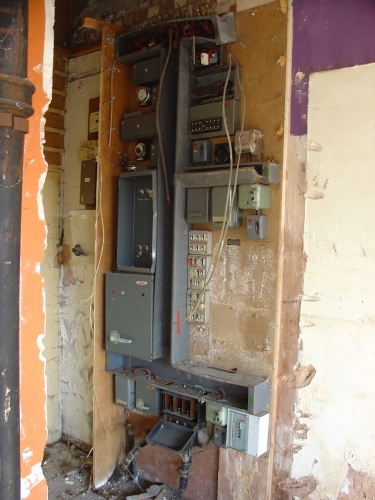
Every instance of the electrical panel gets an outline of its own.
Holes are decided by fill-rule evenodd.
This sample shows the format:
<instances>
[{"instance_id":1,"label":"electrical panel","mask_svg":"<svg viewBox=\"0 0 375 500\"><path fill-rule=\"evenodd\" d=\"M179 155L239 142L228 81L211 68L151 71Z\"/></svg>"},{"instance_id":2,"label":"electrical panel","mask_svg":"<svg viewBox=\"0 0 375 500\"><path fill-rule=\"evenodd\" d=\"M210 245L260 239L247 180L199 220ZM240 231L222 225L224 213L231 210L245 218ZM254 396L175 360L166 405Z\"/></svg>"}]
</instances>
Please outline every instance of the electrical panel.
<instances>
[{"instance_id":1,"label":"electrical panel","mask_svg":"<svg viewBox=\"0 0 375 500\"><path fill-rule=\"evenodd\" d=\"M155 57L157 58L148 59L144 61L141 61L133 65L133 82L137 85L143 85L152 83L158 81L160 77L161 73L161 64L160 57Z\"/></svg>"},{"instance_id":2,"label":"electrical panel","mask_svg":"<svg viewBox=\"0 0 375 500\"><path fill-rule=\"evenodd\" d=\"M263 215L249 215L246 219L246 237L249 239L258 240L265 239L268 234L268 220L267 216Z\"/></svg>"},{"instance_id":3,"label":"electrical panel","mask_svg":"<svg viewBox=\"0 0 375 500\"><path fill-rule=\"evenodd\" d=\"M196 255L211 255L212 251L212 234L210 231L190 230L189 233L189 254Z\"/></svg>"},{"instance_id":4,"label":"electrical panel","mask_svg":"<svg viewBox=\"0 0 375 500\"><path fill-rule=\"evenodd\" d=\"M234 151L233 143L229 144L227 142L225 143L216 144L214 150L214 161L215 165L229 165L230 163L230 147L232 150L232 160L234 161L235 156Z\"/></svg>"},{"instance_id":5,"label":"electrical panel","mask_svg":"<svg viewBox=\"0 0 375 500\"><path fill-rule=\"evenodd\" d=\"M195 164L199 163L203 164L211 162L212 154L212 145L211 141L205 140L200 140L198 141L193 141L193 163Z\"/></svg>"},{"instance_id":6,"label":"electrical panel","mask_svg":"<svg viewBox=\"0 0 375 500\"><path fill-rule=\"evenodd\" d=\"M206 402L206 421L216 424L220 426L226 426L228 418L228 408L217 404Z\"/></svg>"},{"instance_id":7,"label":"electrical panel","mask_svg":"<svg viewBox=\"0 0 375 500\"><path fill-rule=\"evenodd\" d=\"M118 376L115 376L115 400L117 405L125 408L128 410L133 410L135 407L135 382L134 380Z\"/></svg>"},{"instance_id":8,"label":"electrical panel","mask_svg":"<svg viewBox=\"0 0 375 500\"><path fill-rule=\"evenodd\" d=\"M272 194L271 187L267 185L256 184L246 185L240 185L238 188L238 204L239 208L244 209L253 209L258 210L267 209L271 208L271 198Z\"/></svg>"},{"instance_id":9,"label":"electrical panel","mask_svg":"<svg viewBox=\"0 0 375 500\"><path fill-rule=\"evenodd\" d=\"M209 318L209 313L210 293L208 289L205 289L205 284L209 267L211 262L212 242L212 233L208 231L191 230L189 234L188 280L187 301L187 322L204 324L208 322Z\"/></svg>"},{"instance_id":10,"label":"electrical panel","mask_svg":"<svg viewBox=\"0 0 375 500\"><path fill-rule=\"evenodd\" d=\"M269 414L265 413L261 415L252 415L229 407L228 415L227 446L234 449L257 457L268 451L268 438Z\"/></svg>"},{"instance_id":11,"label":"electrical panel","mask_svg":"<svg viewBox=\"0 0 375 500\"><path fill-rule=\"evenodd\" d=\"M261 139L263 135L261 131L256 129L252 129L250 130L244 130L241 134L241 130L236 132L235 141L235 150L237 154L244 153L250 153L260 157L261 151Z\"/></svg>"},{"instance_id":12,"label":"electrical panel","mask_svg":"<svg viewBox=\"0 0 375 500\"><path fill-rule=\"evenodd\" d=\"M237 201L237 197L234 193L232 185L229 190L229 196L226 214L225 212L228 189L227 187L212 187L212 223L213 227L222 227L223 222L227 220L227 214L233 202L233 208L230 214L228 222L228 227L237 227L240 225L242 214L242 210L238 209ZM233 197L235 197L234 202Z\"/></svg>"},{"instance_id":13,"label":"electrical panel","mask_svg":"<svg viewBox=\"0 0 375 500\"><path fill-rule=\"evenodd\" d=\"M202 138L222 136L226 135L223 119L223 98L225 92L225 119L229 134L234 134L239 127L240 117L240 97L238 77L235 67L230 68L224 68L212 67L211 58L216 52L207 53L203 48L199 66L204 66L208 69L194 72L192 78L192 90L191 103L189 115L189 138L194 140ZM227 82L228 70L230 74Z\"/></svg>"},{"instance_id":14,"label":"electrical panel","mask_svg":"<svg viewBox=\"0 0 375 500\"><path fill-rule=\"evenodd\" d=\"M212 103L204 104L197 106L190 107L190 117L189 138L194 140L201 138L222 136L226 135L225 129L223 124L222 109L222 102L214 102ZM239 125L240 109L240 103L236 100L231 100L226 103L225 112L227 125L229 134L234 134Z\"/></svg>"},{"instance_id":15,"label":"electrical panel","mask_svg":"<svg viewBox=\"0 0 375 500\"><path fill-rule=\"evenodd\" d=\"M187 190L187 197L186 218L187 222L192 224L199 223L205 223L209 222L210 218L210 192L209 188L191 188Z\"/></svg>"},{"instance_id":16,"label":"electrical panel","mask_svg":"<svg viewBox=\"0 0 375 500\"><path fill-rule=\"evenodd\" d=\"M150 167L152 168L156 168L158 165L158 143L156 142L152 142L150 146Z\"/></svg>"},{"instance_id":17,"label":"electrical panel","mask_svg":"<svg viewBox=\"0 0 375 500\"><path fill-rule=\"evenodd\" d=\"M85 205L95 205L96 199L96 183L97 167L97 163L95 159L89 159L91 160L81 161L81 171L80 194L80 204Z\"/></svg>"},{"instance_id":18,"label":"electrical panel","mask_svg":"<svg viewBox=\"0 0 375 500\"><path fill-rule=\"evenodd\" d=\"M157 172L148 170L140 172L128 172L120 175L119 184L117 254L117 269L121 271L154 273L156 263L156 247L158 214L157 203Z\"/></svg>"},{"instance_id":19,"label":"electrical panel","mask_svg":"<svg viewBox=\"0 0 375 500\"><path fill-rule=\"evenodd\" d=\"M161 416L161 391L153 386L149 384L141 383L143 382L136 381L135 386L135 409L140 412L146 414L157 416Z\"/></svg>"},{"instance_id":20,"label":"electrical panel","mask_svg":"<svg viewBox=\"0 0 375 500\"><path fill-rule=\"evenodd\" d=\"M121 122L120 134L123 141L128 141L140 138L149 138L157 136L156 120L156 113L145 113L140 111L138 112L127 113L123 115Z\"/></svg>"},{"instance_id":21,"label":"electrical panel","mask_svg":"<svg viewBox=\"0 0 375 500\"><path fill-rule=\"evenodd\" d=\"M226 426L214 425L214 431L213 429L214 435L214 441L213 439L214 445L215 445L222 448L227 448L227 428Z\"/></svg>"}]
</instances>

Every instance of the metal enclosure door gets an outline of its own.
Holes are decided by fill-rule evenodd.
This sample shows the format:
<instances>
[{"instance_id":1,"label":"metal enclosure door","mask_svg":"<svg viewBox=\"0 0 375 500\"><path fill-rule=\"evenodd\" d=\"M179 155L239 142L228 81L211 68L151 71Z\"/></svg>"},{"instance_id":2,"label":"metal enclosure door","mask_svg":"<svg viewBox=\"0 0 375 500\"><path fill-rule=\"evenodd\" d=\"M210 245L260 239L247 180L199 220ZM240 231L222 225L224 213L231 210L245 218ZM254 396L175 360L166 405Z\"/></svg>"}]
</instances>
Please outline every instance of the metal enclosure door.
<instances>
[{"instance_id":1,"label":"metal enclosure door","mask_svg":"<svg viewBox=\"0 0 375 500\"><path fill-rule=\"evenodd\" d=\"M148 360L152 360L152 337L154 280L153 276L142 274L106 273L106 307L105 330L106 350L116 353Z\"/></svg>"}]
</instances>

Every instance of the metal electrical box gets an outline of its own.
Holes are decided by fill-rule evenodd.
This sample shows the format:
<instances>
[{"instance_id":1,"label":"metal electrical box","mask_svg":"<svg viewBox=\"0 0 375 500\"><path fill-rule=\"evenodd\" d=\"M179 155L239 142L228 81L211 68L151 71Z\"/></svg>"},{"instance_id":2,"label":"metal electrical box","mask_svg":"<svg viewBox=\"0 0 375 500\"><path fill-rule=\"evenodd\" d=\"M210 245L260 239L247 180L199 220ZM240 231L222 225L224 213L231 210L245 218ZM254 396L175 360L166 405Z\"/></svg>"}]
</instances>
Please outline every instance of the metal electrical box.
<instances>
[{"instance_id":1,"label":"metal electrical box","mask_svg":"<svg viewBox=\"0 0 375 500\"><path fill-rule=\"evenodd\" d=\"M151 113L135 112L133 113L124 114L121 123L120 134L121 140L125 141L129 141L135 139L142 138L157 137L156 118L156 113Z\"/></svg>"},{"instance_id":2,"label":"metal electrical box","mask_svg":"<svg viewBox=\"0 0 375 500\"><path fill-rule=\"evenodd\" d=\"M227 426L214 425L214 445L215 445L222 448L227 448Z\"/></svg>"},{"instance_id":3,"label":"metal electrical box","mask_svg":"<svg viewBox=\"0 0 375 500\"><path fill-rule=\"evenodd\" d=\"M263 215L250 215L246 217L246 237L249 239L258 240L265 239L268 234L268 217Z\"/></svg>"},{"instance_id":4,"label":"metal electrical box","mask_svg":"<svg viewBox=\"0 0 375 500\"><path fill-rule=\"evenodd\" d=\"M226 220L226 214L224 214L228 187L213 187L212 190L212 225L215 227L222 227L223 222ZM237 204L237 200L235 199L233 204L233 208L229 218L228 227L236 227L240 225L242 214L242 210L239 210ZM233 187L230 187L229 197L227 211L228 212L230 207L232 203L233 195Z\"/></svg>"},{"instance_id":5,"label":"metal electrical box","mask_svg":"<svg viewBox=\"0 0 375 500\"><path fill-rule=\"evenodd\" d=\"M117 270L131 272L139 272L154 273L156 262L157 214L157 194L156 171L144 171L142 172L130 172L121 174L119 181L118 224L117 247Z\"/></svg>"},{"instance_id":6,"label":"metal electrical box","mask_svg":"<svg viewBox=\"0 0 375 500\"><path fill-rule=\"evenodd\" d=\"M161 391L151 385L136 381L135 386L135 409L143 413L155 416L161 416Z\"/></svg>"},{"instance_id":7,"label":"metal electrical box","mask_svg":"<svg viewBox=\"0 0 375 500\"><path fill-rule=\"evenodd\" d=\"M115 375L115 396L116 404L129 410L133 410L135 407L135 381L131 379Z\"/></svg>"},{"instance_id":8,"label":"metal electrical box","mask_svg":"<svg viewBox=\"0 0 375 500\"><path fill-rule=\"evenodd\" d=\"M254 210L271 209L271 187L267 185L257 184L246 184L244 185L240 185L238 189L238 204L239 208L244 209L256 209Z\"/></svg>"},{"instance_id":9,"label":"metal electrical box","mask_svg":"<svg viewBox=\"0 0 375 500\"><path fill-rule=\"evenodd\" d=\"M96 199L96 183L97 163L95 159L89 159L81 162L81 170L80 193L80 204L85 205L95 205Z\"/></svg>"},{"instance_id":10,"label":"metal electrical box","mask_svg":"<svg viewBox=\"0 0 375 500\"><path fill-rule=\"evenodd\" d=\"M210 206L210 192L209 188L188 188L187 191L187 214L186 218L187 222L192 224L197 223L204 223L209 222L210 218L209 208Z\"/></svg>"},{"instance_id":11,"label":"metal electrical box","mask_svg":"<svg viewBox=\"0 0 375 500\"><path fill-rule=\"evenodd\" d=\"M217 404L206 402L206 421L216 424L220 426L226 426L228 417L228 408Z\"/></svg>"},{"instance_id":12,"label":"metal electrical box","mask_svg":"<svg viewBox=\"0 0 375 500\"><path fill-rule=\"evenodd\" d=\"M189 128L189 138L194 140L195 139L220 136L225 136L226 132L223 124L222 111L222 102L211 102L213 103L204 104L197 106L190 107ZM234 134L239 126L240 110L240 101L234 100L227 101L225 110L228 130L229 134Z\"/></svg>"},{"instance_id":13,"label":"metal electrical box","mask_svg":"<svg viewBox=\"0 0 375 500\"><path fill-rule=\"evenodd\" d=\"M265 413L260 415L251 415L247 413L229 408L228 413L228 428L227 443L228 447L232 448L245 453L258 457L268 451L268 438L269 414Z\"/></svg>"},{"instance_id":14,"label":"metal electrical box","mask_svg":"<svg viewBox=\"0 0 375 500\"><path fill-rule=\"evenodd\" d=\"M157 81L160 77L161 69L161 62L160 57L155 57L157 58L148 59L137 63L133 65L133 80L134 84L139 85L143 85L152 83Z\"/></svg>"},{"instance_id":15,"label":"metal electrical box","mask_svg":"<svg viewBox=\"0 0 375 500\"><path fill-rule=\"evenodd\" d=\"M132 273L106 273L105 277L106 289L106 300L105 332L106 350L120 354L132 356L142 359L152 359L155 348L154 344L158 339L154 339L153 330L154 278L152 275Z\"/></svg>"},{"instance_id":16,"label":"metal electrical box","mask_svg":"<svg viewBox=\"0 0 375 500\"><path fill-rule=\"evenodd\" d=\"M201 140L197 141L193 141L193 163L210 163L212 159L212 145L211 141L207 140Z\"/></svg>"}]
</instances>

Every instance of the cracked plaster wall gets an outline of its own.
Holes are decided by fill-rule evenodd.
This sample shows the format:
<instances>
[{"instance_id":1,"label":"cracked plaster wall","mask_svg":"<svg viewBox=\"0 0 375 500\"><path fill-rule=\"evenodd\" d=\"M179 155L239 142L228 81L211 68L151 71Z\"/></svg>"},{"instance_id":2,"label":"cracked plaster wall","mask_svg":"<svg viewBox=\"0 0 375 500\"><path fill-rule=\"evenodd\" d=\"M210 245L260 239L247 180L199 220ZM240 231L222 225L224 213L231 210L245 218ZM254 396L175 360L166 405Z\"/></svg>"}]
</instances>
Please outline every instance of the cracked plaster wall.
<instances>
[{"instance_id":1,"label":"cracked plaster wall","mask_svg":"<svg viewBox=\"0 0 375 500\"><path fill-rule=\"evenodd\" d=\"M71 250L78 242L73 240L72 233L75 216L81 214L86 222L79 227L82 234L81 246L86 241L92 241L94 237L94 211L82 211L85 207L79 204L80 174L80 162L77 158L77 152L81 141L87 140L88 124L89 100L99 96L99 77L101 58L100 52L69 60L66 109L65 164L63 175L63 208L64 242L62 253L63 264L61 270L59 304L60 328L60 381L62 432L64 438L75 440L90 446L92 441L93 387L92 379L93 367L93 357L92 332L90 322L90 311L94 272L93 254L87 257L75 257Z\"/></svg>"},{"instance_id":2,"label":"cracked plaster wall","mask_svg":"<svg viewBox=\"0 0 375 500\"><path fill-rule=\"evenodd\" d=\"M306 174L307 178L304 248L307 258L300 321L301 365L314 365L316 373L310 384L298 391L294 435L292 479L287 486L294 498L307 498L314 500L373 498L375 489L375 455L374 448L375 432L371 416L375 392L373 381L375 377L374 293L375 267L375 203L373 193L375 181L374 159L374 141L375 119L372 111L375 105L375 63L310 75L309 94ZM322 196L307 196L313 192Z\"/></svg>"}]
</instances>

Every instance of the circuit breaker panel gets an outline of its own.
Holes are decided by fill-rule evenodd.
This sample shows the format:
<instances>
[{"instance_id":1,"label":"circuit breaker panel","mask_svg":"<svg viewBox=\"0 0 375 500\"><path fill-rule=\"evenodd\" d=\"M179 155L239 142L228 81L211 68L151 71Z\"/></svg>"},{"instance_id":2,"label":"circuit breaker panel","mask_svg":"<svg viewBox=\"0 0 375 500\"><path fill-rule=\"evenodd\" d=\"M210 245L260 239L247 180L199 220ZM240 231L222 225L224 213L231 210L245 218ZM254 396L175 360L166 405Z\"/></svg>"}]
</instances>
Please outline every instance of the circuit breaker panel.
<instances>
[{"instance_id":1,"label":"circuit breaker panel","mask_svg":"<svg viewBox=\"0 0 375 500\"><path fill-rule=\"evenodd\" d=\"M241 71L228 54L226 44L236 39L234 15L213 16L198 25L210 27L210 31L199 36L186 36L187 21L182 20L164 31L175 35L173 49L169 51L166 37L158 41L156 31L152 32L150 45L143 46L143 30L123 35L117 40L118 60L132 67L131 108L124 110L120 125L120 137L129 146L130 161L119 179L117 250L114 271L106 274L106 314L105 321L106 369L115 374L115 404L129 411L162 418L148 436L147 441L182 456L194 446L206 446L211 428L214 445L258 456L267 451L268 419L267 409L270 398L270 381L266 378L209 365L190 360L190 334L194 329L203 331L210 328L210 278L217 261L217 245L213 248L212 233L242 232L252 239L267 238L264 219L250 228L248 210L256 211L251 217L262 217L258 211L271 207L271 189L267 184L278 183L278 166L272 161L250 162L250 155L261 153L260 131L252 131L243 150L248 155L237 176L229 177L229 167L233 165L235 155L241 156L240 118L241 104ZM225 19L225 43L219 37ZM228 34L229 24L234 33L232 40Z\"/></svg>"},{"instance_id":2,"label":"circuit breaker panel","mask_svg":"<svg viewBox=\"0 0 375 500\"><path fill-rule=\"evenodd\" d=\"M105 337L107 353L132 356L145 360L154 360L168 355L170 349L171 277L173 213L173 178L175 143L175 126L177 78L174 70L175 54L168 58L167 51L159 47L157 52L147 57L143 53L139 60L125 59L124 63L132 66L132 78L136 100L132 110L123 114L120 126L120 138L127 144L129 155L127 170L119 175L117 233L117 252L114 272L106 274L106 293ZM163 72L162 88L159 81ZM158 115L156 111L158 102L160 103ZM162 158L160 152L162 146L163 152Z\"/></svg>"}]
</instances>

